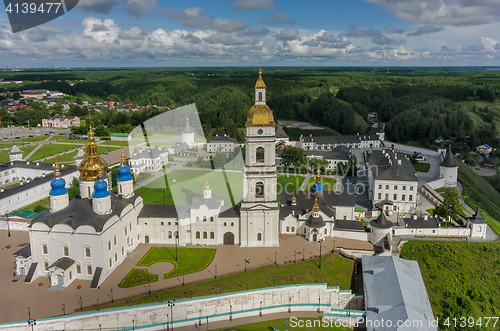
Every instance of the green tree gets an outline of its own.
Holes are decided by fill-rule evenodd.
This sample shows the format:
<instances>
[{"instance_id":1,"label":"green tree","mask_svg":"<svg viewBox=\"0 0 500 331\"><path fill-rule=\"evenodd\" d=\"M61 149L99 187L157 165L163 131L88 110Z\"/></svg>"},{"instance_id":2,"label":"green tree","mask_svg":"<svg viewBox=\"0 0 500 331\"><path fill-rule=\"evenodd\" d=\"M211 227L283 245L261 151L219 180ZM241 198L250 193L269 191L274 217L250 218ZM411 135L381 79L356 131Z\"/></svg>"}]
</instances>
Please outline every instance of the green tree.
<instances>
[{"instance_id":1,"label":"green tree","mask_svg":"<svg viewBox=\"0 0 500 331\"><path fill-rule=\"evenodd\" d=\"M80 187L78 179L75 177L73 177L70 187L68 190L69 197L70 201L75 195L80 193Z\"/></svg>"},{"instance_id":2,"label":"green tree","mask_svg":"<svg viewBox=\"0 0 500 331\"><path fill-rule=\"evenodd\" d=\"M307 164L307 156L304 150L300 148L293 147L288 145L284 149L281 156L282 158L282 162L286 168L292 166L297 169Z\"/></svg>"},{"instance_id":3,"label":"green tree","mask_svg":"<svg viewBox=\"0 0 500 331\"><path fill-rule=\"evenodd\" d=\"M463 213L460 207L459 199L460 195L456 187L446 189L443 193L442 196L444 200L440 205L435 208L436 214L442 218L447 222L453 219L457 219L458 216L463 216Z\"/></svg>"},{"instance_id":4,"label":"green tree","mask_svg":"<svg viewBox=\"0 0 500 331\"><path fill-rule=\"evenodd\" d=\"M103 137L108 136L110 135L109 131L101 124L102 125L98 125L95 129L95 135L99 137Z\"/></svg>"}]
</instances>

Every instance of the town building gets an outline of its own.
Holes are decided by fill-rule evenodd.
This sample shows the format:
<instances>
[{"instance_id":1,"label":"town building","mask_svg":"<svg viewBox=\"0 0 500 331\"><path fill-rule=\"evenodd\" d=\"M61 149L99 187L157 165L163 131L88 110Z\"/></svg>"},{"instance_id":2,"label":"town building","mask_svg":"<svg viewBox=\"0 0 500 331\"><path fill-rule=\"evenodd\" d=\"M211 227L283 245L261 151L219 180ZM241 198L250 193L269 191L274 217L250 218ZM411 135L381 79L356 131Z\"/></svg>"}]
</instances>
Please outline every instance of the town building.
<instances>
[{"instance_id":1,"label":"town building","mask_svg":"<svg viewBox=\"0 0 500 331\"><path fill-rule=\"evenodd\" d=\"M58 114L57 114L52 117L48 119L42 119L42 127L49 128L51 127L56 128L67 128L71 126L79 126L80 124L80 120L81 119L76 116L62 116Z\"/></svg>"},{"instance_id":2,"label":"town building","mask_svg":"<svg viewBox=\"0 0 500 331\"><path fill-rule=\"evenodd\" d=\"M331 150L341 145L351 149L363 149L378 148L383 146L379 137L378 132L377 134L367 135L361 135L335 136L319 136L315 137L311 135L308 137L301 136L299 144L301 148L307 151L315 150L322 151Z\"/></svg>"},{"instance_id":3,"label":"town building","mask_svg":"<svg viewBox=\"0 0 500 331\"><path fill-rule=\"evenodd\" d=\"M339 145L331 150L322 151L312 150L314 151L309 150L305 151L308 158L324 159L329 162L326 167L328 170L336 170L339 163L347 164L351 155L351 151L343 145Z\"/></svg>"},{"instance_id":4,"label":"town building","mask_svg":"<svg viewBox=\"0 0 500 331\"><path fill-rule=\"evenodd\" d=\"M22 161L23 156L23 152L16 146L18 145L13 145L11 149L8 154L9 156L10 162L18 161Z\"/></svg>"},{"instance_id":5,"label":"town building","mask_svg":"<svg viewBox=\"0 0 500 331\"><path fill-rule=\"evenodd\" d=\"M131 139L131 135L127 133L112 133L110 137L111 141L118 141L129 142Z\"/></svg>"},{"instance_id":6,"label":"town building","mask_svg":"<svg viewBox=\"0 0 500 331\"><path fill-rule=\"evenodd\" d=\"M206 148L207 152L211 153L218 152L233 152L234 148L235 148L234 139L225 135L223 136L216 136L211 138L207 140Z\"/></svg>"},{"instance_id":7,"label":"town building","mask_svg":"<svg viewBox=\"0 0 500 331\"><path fill-rule=\"evenodd\" d=\"M288 143L289 141L289 137L286 133L281 125L278 125L276 131L276 141L277 143L282 142Z\"/></svg>"},{"instance_id":8,"label":"town building","mask_svg":"<svg viewBox=\"0 0 500 331\"><path fill-rule=\"evenodd\" d=\"M149 148L142 150L141 149L138 153L134 153L130 156L129 163L132 173L137 174L147 171L154 171L158 172L163 170L163 166L168 163L168 151L159 147L157 148Z\"/></svg>"},{"instance_id":9,"label":"town building","mask_svg":"<svg viewBox=\"0 0 500 331\"><path fill-rule=\"evenodd\" d=\"M486 144L484 144L476 147L476 151L480 154L485 155L489 155L489 153L491 153L493 149L490 145Z\"/></svg>"}]
</instances>

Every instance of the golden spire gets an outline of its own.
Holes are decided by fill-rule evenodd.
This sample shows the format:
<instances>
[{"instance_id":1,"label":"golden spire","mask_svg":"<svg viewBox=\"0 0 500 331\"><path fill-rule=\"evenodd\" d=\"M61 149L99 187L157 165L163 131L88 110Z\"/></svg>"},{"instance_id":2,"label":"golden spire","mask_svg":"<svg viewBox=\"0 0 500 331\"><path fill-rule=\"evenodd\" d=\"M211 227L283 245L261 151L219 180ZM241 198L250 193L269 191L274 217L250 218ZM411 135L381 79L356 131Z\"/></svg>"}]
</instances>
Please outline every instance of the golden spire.
<instances>
[{"instance_id":1,"label":"golden spire","mask_svg":"<svg viewBox=\"0 0 500 331\"><path fill-rule=\"evenodd\" d=\"M55 168L54 178L57 179L61 178L60 166L59 165L57 161L57 154L55 157L55 163L54 170Z\"/></svg>"},{"instance_id":2,"label":"golden spire","mask_svg":"<svg viewBox=\"0 0 500 331\"><path fill-rule=\"evenodd\" d=\"M317 173L316 178L316 183L321 183L321 174L320 165L318 162L318 167L316 173Z\"/></svg>"},{"instance_id":3,"label":"golden spire","mask_svg":"<svg viewBox=\"0 0 500 331\"><path fill-rule=\"evenodd\" d=\"M91 115L89 110L89 130L88 134L89 138L86 147L86 151L84 160L80 164L78 168L80 173L80 180L89 181L96 181L99 174L101 171L103 174L103 178L107 178L107 174L105 170L107 169L107 163L98 155L97 144L95 141L94 134L92 126L92 120Z\"/></svg>"},{"instance_id":4,"label":"golden spire","mask_svg":"<svg viewBox=\"0 0 500 331\"><path fill-rule=\"evenodd\" d=\"M121 147L122 152L121 157L121 166L126 166L125 155L123 145Z\"/></svg>"},{"instance_id":5,"label":"golden spire","mask_svg":"<svg viewBox=\"0 0 500 331\"><path fill-rule=\"evenodd\" d=\"M258 99L256 95L256 103L249 111L247 116L247 120L246 127L257 126L261 127L264 126L270 126L274 127L275 123L273 113L271 109L265 104L265 97L257 104ZM265 83L262 78L262 70L260 67L259 72L259 76L254 89L266 89ZM259 94L265 94L265 92L260 91Z\"/></svg>"},{"instance_id":6,"label":"golden spire","mask_svg":"<svg viewBox=\"0 0 500 331\"><path fill-rule=\"evenodd\" d=\"M294 191L292 198L291 197L292 202L295 202L296 200L295 192Z\"/></svg>"},{"instance_id":7,"label":"golden spire","mask_svg":"<svg viewBox=\"0 0 500 331\"><path fill-rule=\"evenodd\" d=\"M210 190L210 184L209 186L208 181L207 179L205 186L204 185L204 190Z\"/></svg>"},{"instance_id":8,"label":"golden spire","mask_svg":"<svg viewBox=\"0 0 500 331\"><path fill-rule=\"evenodd\" d=\"M319 212L320 210L317 200L317 196L315 199L315 203L312 210L314 212Z\"/></svg>"},{"instance_id":9,"label":"golden spire","mask_svg":"<svg viewBox=\"0 0 500 331\"><path fill-rule=\"evenodd\" d=\"M266 86L262 78L262 66L261 68L262 62L259 62L260 65L259 70L259 76L255 86L255 89L265 89L266 87Z\"/></svg>"}]
</instances>

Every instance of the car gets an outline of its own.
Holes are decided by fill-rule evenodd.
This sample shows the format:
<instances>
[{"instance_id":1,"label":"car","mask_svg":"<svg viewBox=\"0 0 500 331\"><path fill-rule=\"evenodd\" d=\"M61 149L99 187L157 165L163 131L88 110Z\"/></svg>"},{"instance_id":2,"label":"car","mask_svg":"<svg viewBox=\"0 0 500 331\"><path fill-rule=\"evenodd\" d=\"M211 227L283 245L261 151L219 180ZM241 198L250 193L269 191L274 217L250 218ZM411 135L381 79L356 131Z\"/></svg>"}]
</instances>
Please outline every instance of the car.
<instances>
[{"instance_id":1,"label":"car","mask_svg":"<svg viewBox=\"0 0 500 331\"><path fill-rule=\"evenodd\" d=\"M19 137L15 137L15 139L21 139L21 137L17 136Z\"/></svg>"},{"instance_id":2,"label":"car","mask_svg":"<svg viewBox=\"0 0 500 331\"><path fill-rule=\"evenodd\" d=\"M49 136L48 132L47 134L46 132L45 136Z\"/></svg>"},{"instance_id":3,"label":"car","mask_svg":"<svg viewBox=\"0 0 500 331\"><path fill-rule=\"evenodd\" d=\"M67 134L63 133L59 133L59 135L60 135L62 136Z\"/></svg>"},{"instance_id":4,"label":"car","mask_svg":"<svg viewBox=\"0 0 500 331\"><path fill-rule=\"evenodd\" d=\"M41 131L37 130L34 132L38 133Z\"/></svg>"},{"instance_id":5,"label":"car","mask_svg":"<svg viewBox=\"0 0 500 331\"><path fill-rule=\"evenodd\" d=\"M31 137L29 138L34 137L34 135L30 135L27 137Z\"/></svg>"}]
</instances>

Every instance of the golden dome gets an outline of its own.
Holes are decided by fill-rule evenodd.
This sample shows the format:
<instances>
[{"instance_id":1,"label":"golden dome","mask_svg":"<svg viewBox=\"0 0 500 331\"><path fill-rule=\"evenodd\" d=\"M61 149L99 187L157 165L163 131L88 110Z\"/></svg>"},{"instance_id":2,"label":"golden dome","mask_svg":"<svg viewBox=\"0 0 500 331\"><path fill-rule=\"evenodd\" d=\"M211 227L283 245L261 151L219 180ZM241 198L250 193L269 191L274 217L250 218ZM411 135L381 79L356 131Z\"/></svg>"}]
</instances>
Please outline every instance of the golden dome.
<instances>
[{"instance_id":1,"label":"golden dome","mask_svg":"<svg viewBox=\"0 0 500 331\"><path fill-rule=\"evenodd\" d=\"M108 165L98 154L97 149L97 145L94 138L94 134L93 130L90 115L89 117L90 127L88 143L87 142L85 157L78 167L80 174L80 180L87 181L96 181L99 174L102 172L103 178L107 178L107 169Z\"/></svg>"},{"instance_id":2,"label":"golden dome","mask_svg":"<svg viewBox=\"0 0 500 331\"><path fill-rule=\"evenodd\" d=\"M293 194L292 199L291 197L292 202L295 202L297 200L294 193Z\"/></svg>"},{"instance_id":3,"label":"golden dome","mask_svg":"<svg viewBox=\"0 0 500 331\"><path fill-rule=\"evenodd\" d=\"M314 212L319 212L320 210L317 200L317 196L315 199L315 203L312 210Z\"/></svg>"},{"instance_id":4,"label":"golden dome","mask_svg":"<svg viewBox=\"0 0 500 331\"><path fill-rule=\"evenodd\" d=\"M210 184L209 186L208 181L207 179L205 186L204 185L204 190L210 190Z\"/></svg>"},{"instance_id":5,"label":"golden dome","mask_svg":"<svg viewBox=\"0 0 500 331\"><path fill-rule=\"evenodd\" d=\"M247 121L246 126L275 126L273 114L271 109L266 105L254 105L249 111L247 117Z\"/></svg>"},{"instance_id":6,"label":"golden dome","mask_svg":"<svg viewBox=\"0 0 500 331\"><path fill-rule=\"evenodd\" d=\"M255 89L266 89L266 86L263 80L262 75L262 71L260 67L259 72L259 76L255 86Z\"/></svg>"},{"instance_id":7,"label":"golden dome","mask_svg":"<svg viewBox=\"0 0 500 331\"><path fill-rule=\"evenodd\" d=\"M316 183L321 183L321 175L320 164L318 164L316 179Z\"/></svg>"}]
</instances>

